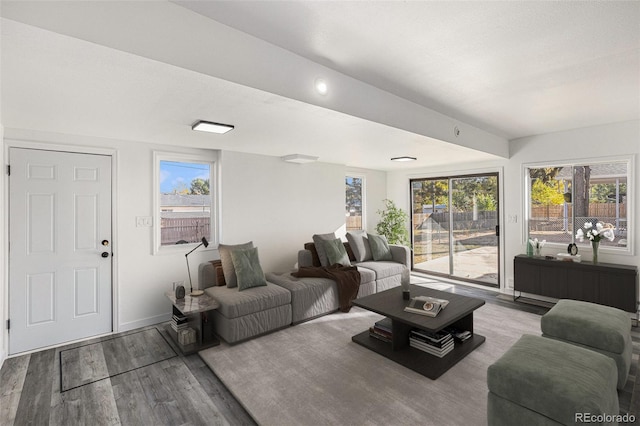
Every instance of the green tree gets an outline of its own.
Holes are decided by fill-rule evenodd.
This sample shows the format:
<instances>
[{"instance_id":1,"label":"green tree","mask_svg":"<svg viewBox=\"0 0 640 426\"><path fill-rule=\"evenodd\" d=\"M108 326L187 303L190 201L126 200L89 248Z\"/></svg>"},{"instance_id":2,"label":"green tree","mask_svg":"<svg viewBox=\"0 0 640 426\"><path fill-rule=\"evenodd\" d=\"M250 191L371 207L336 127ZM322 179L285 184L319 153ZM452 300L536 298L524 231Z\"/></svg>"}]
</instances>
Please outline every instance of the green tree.
<instances>
[{"instance_id":1,"label":"green tree","mask_svg":"<svg viewBox=\"0 0 640 426\"><path fill-rule=\"evenodd\" d=\"M479 211L493 211L497 210L497 204L492 194L481 193L476 196L476 200L477 206Z\"/></svg>"},{"instance_id":2,"label":"green tree","mask_svg":"<svg viewBox=\"0 0 640 426\"><path fill-rule=\"evenodd\" d=\"M564 203L564 198L563 193L560 192L556 183L549 181L545 183L543 179L535 179L532 184L531 191L531 199L534 204L539 205L560 205Z\"/></svg>"},{"instance_id":3,"label":"green tree","mask_svg":"<svg viewBox=\"0 0 640 426\"><path fill-rule=\"evenodd\" d=\"M435 211L435 206L441 204L448 205L448 180L440 180L430 179L428 180L414 181L412 185L413 189L413 209L414 213L422 213L423 209L423 206L432 206L432 211Z\"/></svg>"},{"instance_id":4,"label":"green tree","mask_svg":"<svg viewBox=\"0 0 640 426\"><path fill-rule=\"evenodd\" d=\"M209 179L194 178L191 182L190 195L210 195L210 183Z\"/></svg>"},{"instance_id":5,"label":"green tree","mask_svg":"<svg viewBox=\"0 0 640 426\"><path fill-rule=\"evenodd\" d=\"M410 246L409 235L407 226L408 216L402 209L398 208L392 200L384 199L385 209L376 211L381 217L380 221L376 226L376 231L381 235L385 236L390 244L398 244Z\"/></svg>"},{"instance_id":6,"label":"green tree","mask_svg":"<svg viewBox=\"0 0 640 426\"><path fill-rule=\"evenodd\" d=\"M591 186L590 193L590 198L591 202L600 203L615 203L616 199L616 185L612 183L610 184L595 184ZM620 198L624 195L626 195L626 184L621 182L619 189ZM618 201L622 203L622 200Z\"/></svg>"},{"instance_id":7,"label":"green tree","mask_svg":"<svg viewBox=\"0 0 640 426\"><path fill-rule=\"evenodd\" d=\"M345 177L345 186L346 202L345 204L346 212L350 212L353 208L353 211L361 213L362 207L362 178Z\"/></svg>"}]
</instances>

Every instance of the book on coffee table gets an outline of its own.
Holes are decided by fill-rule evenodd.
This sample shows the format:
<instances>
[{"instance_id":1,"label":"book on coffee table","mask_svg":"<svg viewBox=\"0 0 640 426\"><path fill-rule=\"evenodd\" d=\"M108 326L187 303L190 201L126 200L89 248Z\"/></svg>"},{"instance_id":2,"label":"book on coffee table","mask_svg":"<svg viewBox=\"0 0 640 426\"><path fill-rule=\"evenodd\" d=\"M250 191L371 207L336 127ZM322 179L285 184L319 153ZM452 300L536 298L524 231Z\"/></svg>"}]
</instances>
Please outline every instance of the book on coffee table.
<instances>
[{"instance_id":1,"label":"book on coffee table","mask_svg":"<svg viewBox=\"0 0 640 426\"><path fill-rule=\"evenodd\" d=\"M434 317L443 309L447 306L449 302L448 300L425 296L417 296L412 298L408 306L403 309L407 312L415 313L427 316Z\"/></svg>"}]
</instances>

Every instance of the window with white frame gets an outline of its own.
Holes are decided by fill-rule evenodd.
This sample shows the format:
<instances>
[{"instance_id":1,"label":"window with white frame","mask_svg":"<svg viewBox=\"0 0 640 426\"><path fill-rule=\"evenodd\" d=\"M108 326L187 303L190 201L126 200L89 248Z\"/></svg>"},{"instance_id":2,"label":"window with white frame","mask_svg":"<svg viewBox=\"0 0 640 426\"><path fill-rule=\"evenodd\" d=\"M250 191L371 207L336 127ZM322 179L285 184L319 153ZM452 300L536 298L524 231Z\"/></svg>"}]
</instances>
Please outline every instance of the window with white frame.
<instances>
[{"instance_id":1,"label":"window with white frame","mask_svg":"<svg viewBox=\"0 0 640 426\"><path fill-rule=\"evenodd\" d=\"M347 231L358 230L364 229L364 176L351 176L347 175L345 179L345 190L346 198L345 205L346 227Z\"/></svg>"},{"instance_id":2,"label":"window with white frame","mask_svg":"<svg viewBox=\"0 0 640 426\"><path fill-rule=\"evenodd\" d=\"M154 218L156 239L155 244L156 251L163 248L183 244L200 243L203 237L212 243L216 243L215 200L214 179L215 161L203 161L201 157L175 154L155 153L155 211Z\"/></svg>"},{"instance_id":3,"label":"window with white frame","mask_svg":"<svg viewBox=\"0 0 640 426\"><path fill-rule=\"evenodd\" d=\"M613 239L604 238L600 243L600 249L611 250L630 251L633 232L630 213L632 188L631 173L632 159L606 161L596 160L573 163L549 164L524 167L527 185L527 208L528 212L527 239L546 240L547 244L555 243L566 246L570 243L574 243L583 248L589 247L589 240L579 241L575 234L588 223L588 227L601 223L603 227L613 229Z\"/></svg>"}]
</instances>

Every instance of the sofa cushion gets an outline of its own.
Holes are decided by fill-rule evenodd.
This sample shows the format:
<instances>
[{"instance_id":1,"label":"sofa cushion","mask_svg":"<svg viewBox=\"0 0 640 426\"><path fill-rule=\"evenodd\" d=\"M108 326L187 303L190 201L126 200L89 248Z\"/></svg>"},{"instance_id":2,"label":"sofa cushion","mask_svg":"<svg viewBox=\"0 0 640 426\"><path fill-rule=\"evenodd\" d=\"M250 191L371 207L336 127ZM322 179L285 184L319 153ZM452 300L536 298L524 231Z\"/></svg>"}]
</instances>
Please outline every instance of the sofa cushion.
<instances>
[{"instance_id":1,"label":"sofa cushion","mask_svg":"<svg viewBox=\"0 0 640 426\"><path fill-rule=\"evenodd\" d=\"M235 318L251 314L291 303L291 293L287 290L277 285L267 282L267 286L254 287L239 292L237 288L221 287L210 287L204 291L219 302L221 306L216 310L226 318Z\"/></svg>"},{"instance_id":2,"label":"sofa cushion","mask_svg":"<svg viewBox=\"0 0 640 426\"><path fill-rule=\"evenodd\" d=\"M374 259L373 258L370 245L367 236L366 232L362 230L353 231L347 232L346 237L352 250L354 254L355 260L359 262L370 260Z\"/></svg>"},{"instance_id":3,"label":"sofa cushion","mask_svg":"<svg viewBox=\"0 0 640 426\"><path fill-rule=\"evenodd\" d=\"M361 280L361 286L364 284L371 283L376 281L376 272L368 268L364 267L360 267L360 264L356 265L353 266L357 266L357 267L359 274L360 272Z\"/></svg>"},{"instance_id":4,"label":"sofa cushion","mask_svg":"<svg viewBox=\"0 0 640 426\"><path fill-rule=\"evenodd\" d=\"M327 256L323 246L322 247L321 241L326 240L332 240L336 239L335 233L331 233L327 234L314 234L312 238L315 244L315 247L317 251L321 266L329 266Z\"/></svg>"},{"instance_id":5,"label":"sofa cushion","mask_svg":"<svg viewBox=\"0 0 640 426\"><path fill-rule=\"evenodd\" d=\"M345 247L340 239L335 239L333 240L326 240L320 241L323 247L327 257L328 261L328 265L339 264L345 266L351 266L351 263Z\"/></svg>"},{"instance_id":6,"label":"sofa cushion","mask_svg":"<svg viewBox=\"0 0 640 426\"><path fill-rule=\"evenodd\" d=\"M391 261L368 261L366 262L361 262L356 265L359 269L368 269L374 272L375 280L383 279L392 276L397 275L401 275L405 268L405 266L399 263Z\"/></svg>"},{"instance_id":7,"label":"sofa cushion","mask_svg":"<svg viewBox=\"0 0 640 426\"><path fill-rule=\"evenodd\" d=\"M264 274L259 261L257 248L250 248L252 249L236 250L231 251L231 255L237 277L237 283L239 291L242 291L249 288L261 286L266 286L266 282Z\"/></svg>"},{"instance_id":8,"label":"sofa cushion","mask_svg":"<svg viewBox=\"0 0 640 426\"><path fill-rule=\"evenodd\" d=\"M237 287L237 278L235 270L231 256L231 251L238 249L244 249L253 248L253 243L252 241L249 242L235 245L219 244L218 249L225 279L226 283L229 288Z\"/></svg>"},{"instance_id":9,"label":"sofa cushion","mask_svg":"<svg viewBox=\"0 0 640 426\"><path fill-rule=\"evenodd\" d=\"M368 234L368 238L372 253L373 260L378 261L389 261L394 260L388 243L386 237L372 234Z\"/></svg>"}]
</instances>

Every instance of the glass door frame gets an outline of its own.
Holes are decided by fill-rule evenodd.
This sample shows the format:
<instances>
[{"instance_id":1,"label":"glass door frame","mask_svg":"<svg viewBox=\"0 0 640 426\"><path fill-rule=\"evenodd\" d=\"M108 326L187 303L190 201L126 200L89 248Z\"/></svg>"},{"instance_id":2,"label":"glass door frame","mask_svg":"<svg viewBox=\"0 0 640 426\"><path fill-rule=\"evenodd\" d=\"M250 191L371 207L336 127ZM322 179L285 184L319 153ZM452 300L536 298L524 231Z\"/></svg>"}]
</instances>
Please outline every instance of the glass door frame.
<instances>
[{"instance_id":1,"label":"glass door frame","mask_svg":"<svg viewBox=\"0 0 640 426\"><path fill-rule=\"evenodd\" d=\"M418 182L426 181L447 180L448 184L447 199L448 199L449 229L449 274L438 272L419 269L415 269L414 263L415 259L414 253L412 250L411 263L411 270L417 272L480 285L492 288L500 288L502 275L501 272L501 258L500 209L501 204L500 195L500 171L490 171L467 174L462 174L439 176L416 178L410 178L409 183L410 223L410 242L414 245L414 232L415 228L414 221L414 205L413 183ZM454 249L452 242L454 241L453 228L453 223L452 194L451 187L452 181L456 179L472 178L474 177L495 177L496 181L496 246L497 256L496 269L497 279L495 284L484 281L453 275Z\"/></svg>"}]
</instances>

